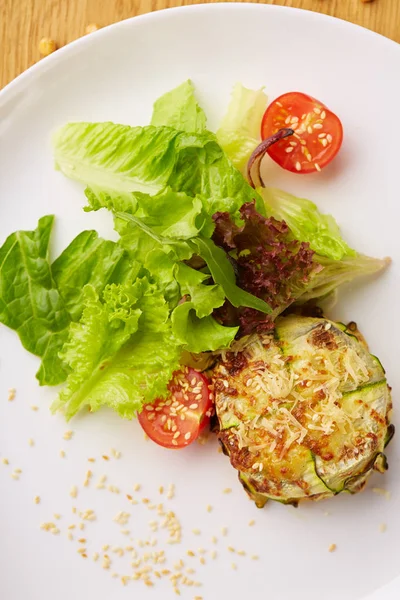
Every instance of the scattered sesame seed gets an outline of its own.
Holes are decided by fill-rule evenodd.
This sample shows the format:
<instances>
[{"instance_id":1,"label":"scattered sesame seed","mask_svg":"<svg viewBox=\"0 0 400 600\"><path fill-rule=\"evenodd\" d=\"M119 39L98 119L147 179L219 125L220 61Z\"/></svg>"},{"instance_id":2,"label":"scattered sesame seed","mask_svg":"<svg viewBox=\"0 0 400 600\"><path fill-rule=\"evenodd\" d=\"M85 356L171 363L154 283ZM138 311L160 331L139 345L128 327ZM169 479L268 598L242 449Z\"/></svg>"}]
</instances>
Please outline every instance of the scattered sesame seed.
<instances>
[{"instance_id":1,"label":"scattered sesame seed","mask_svg":"<svg viewBox=\"0 0 400 600\"><path fill-rule=\"evenodd\" d=\"M161 486L159 486L159 493L162 494L163 494L164 490L164 488L161 484Z\"/></svg>"},{"instance_id":2,"label":"scattered sesame seed","mask_svg":"<svg viewBox=\"0 0 400 600\"><path fill-rule=\"evenodd\" d=\"M133 486L134 491L136 492L140 490L141 489L141 485L137 483Z\"/></svg>"},{"instance_id":3,"label":"scattered sesame seed","mask_svg":"<svg viewBox=\"0 0 400 600\"><path fill-rule=\"evenodd\" d=\"M105 461L109 461L109 457L106 455L102 455L102 457Z\"/></svg>"},{"instance_id":4,"label":"scattered sesame seed","mask_svg":"<svg viewBox=\"0 0 400 600\"><path fill-rule=\"evenodd\" d=\"M233 570L237 570L237 566L236 563L231 563L231 567Z\"/></svg>"},{"instance_id":5,"label":"scattered sesame seed","mask_svg":"<svg viewBox=\"0 0 400 600\"><path fill-rule=\"evenodd\" d=\"M206 509L208 513L212 512L213 508L211 505L207 505Z\"/></svg>"},{"instance_id":6,"label":"scattered sesame seed","mask_svg":"<svg viewBox=\"0 0 400 600\"><path fill-rule=\"evenodd\" d=\"M60 450L59 454L61 458L63 458L67 455L66 454L64 450Z\"/></svg>"},{"instance_id":7,"label":"scattered sesame seed","mask_svg":"<svg viewBox=\"0 0 400 600\"><path fill-rule=\"evenodd\" d=\"M234 553L235 551L235 550L232 546L228 546L227 548L229 552L230 552Z\"/></svg>"},{"instance_id":8,"label":"scattered sesame seed","mask_svg":"<svg viewBox=\"0 0 400 600\"><path fill-rule=\"evenodd\" d=\"M232 488L225 488L223 491L224 494L228 494L232 492Z\"/></svg>"},{"instance_id":9,"label":"scattered sesame seed","mask_svg":"<svg viewBox=\"0 0 400 600\"><path fill-rule=\"evenodd\" d=\"M225 536L227 535L228 531L226 527L222 527L221 530L222 535Z\"/></svg>"},{"instance_id":10,"label":"scattered sesame seed","mask_svg":"<svg viewBox=\"0 0 400 600\"><path fill-rule=\"evenodd\" d=\"M257 555L252 555L251 558L253 560L259 560L259 556Z\"/></svg>"},{"instance_id":11,"label":"scattered sesame seed","mask_svg":"<svg viewBox=\"0 0 400 600\"><path fill-rule=\"evenodd\" d=\"M212 536L212 537L211 539L212 543L216 544L217 542L218 541L216 536Z\"/></svg>"},{"instance_id":12,"label":"scattered sesame seed","mask_svg":"<svg viewBox=\"0 0 400 600\"><path fill-rule=\"evenodd\" d=\"M389 491L383 488L375 487L371 489L373 492L384 497L388 500L390 499L391 495Z\"/></svg>"},{"instance_id":13,"label":"scattered sesame seed","mask_svg":"<svg viewBox=\"0 0 400 600\"><path fill-rule=\"evenodd\" d=\"M61 515L57 513L53 513L55 514L53 515L56 520L60 520L61 519Z\"/></svg>"},{"instance_id":14,"label":"scattered sesame seed","mask_svg":"<svg viewBox=\"0 0 400 600\"><path fill-rule=\"evenodd\" d=\"M381 523L379 528L381 533L385 532L387 529L387 525L385 523Z\"/></svg>"},{"instance_id":15,"label":"scattered sesame seed","mask_svg":"<svg viewBox=\"0 0 400 600\"><path fill-rule=\"evenodd\" d=\"M337 549L337 545L334 543L333 543L329 546L328 550L329 552L333 552Z\"/></svg>"},{"instance_id":16,"label":"scattered sesame seed","mask_svg":"<svg viewBox=\"0 0 400 600\"><path fill-rule=\"evenodd\" d=\"M39 504L41 500L40 496L35 496L34 498L34 502L35 504Z\"/></svg>"},{"instance_id":17,"label":"scattered sesame seed","mask_svg":"<svg viewBox=\"0 0 400 600\"><path fill-rule=\"evenodd\" d=\"M2 463L5 465L9 465L9 460L6 458L2 458Z\"/></svg>"},{"instance_id":18,"label":"scattered sesame seed","mask_svg":"<svg viewBox=\"0 0 400 600\"><path fill-rule=\"evenodd\" d=\"M67 430L63 435L63 439L69 441L67 440L71 440L74 434L74 432L70 430Z\"/></svg>"},{"instance_id":19,"label":"scattered sesame seed","mask_svg":"<svg viewBox=\"0 0 400 600\"><path fill-rule=\"evenodd\" d=\"M70 495L72 498L76 498L78 494L78 491L77 486L73 485L70 491Z\"/></svg>"},{"instance_id":20,"label":"scattered sesame seed","mask_svg":"<svg viewBox=\"0 0 400 600\"><path fill-rule=\"evenodd\" d=\"M213 551L211 551L210 555L212 559L216 559L217 555L217 553L214 549Z\"/></svg>"},{"instance_id":21,"label":"scattered sesame seed","mask_svg":"<svg viewBox=\"0 0 400 600\"><path fill-rule=\"evenodd\" d=\"M250 520L248 524L249 526L253 526L255 524L255 520L253 519L251 520Z\"/></svg>"},{"instance_id":22,"label":"scattered sesame seed","mask_svg":"<svg viewBox=\"0 0 400 600\"><path fill-rule=\"evenodd\" d=\"M39 409L39 407L35 405L31 405L31 410L36 411L40 410Z\"/></svg>"},{"instance_id":23,"label":"scattered sesame seed","mask_svg":"<svg viewBox=\"0 0 400 600\"><path fill-rule=\"evenodd\" d=\"M199 529L195 528L196 529L192 529L192 533L196 535L200 535L201 531Z\"/></svg>"},{"instance_id":24,"label":"scattered sesame seed","mask_svg":"<svg viewBox=\"0 0 400 600\"><path fill-rule=\"evenodd\" d=\"M29 438L28 441L29 446L31 446L31 447L35 445L34 440L31 438Z\"/></svg>"},{"instance_id":25,"label":"scattered sesame seed","mask_svg":"<svg viewBox=\"0 0 400 600\"><path fill-rule=\"evenodd\" d=\"M19 478L18 474L17 474L13 472L11 475L11 478L15 480L19 480Z\"/></svg>"},{"instance_id":26,"label":"scattered sesame seed","mask_svg":"<svg viewBox=\"0 0 400 600\"><path fill-rule=\"evenodd\" d=\"M206 564L206 563L205 559L202 555L199 560L200 560L200 562L202 565Z\"/></svg>"},{"instance_id":27,"label":"scattered sesame seed","mask_svg":"<svg viewBox=\"0 0 400 600\"><path fill-rule=\"evenodd\" d=\"M13 401L15 399L16 393L16 389L14 388L10 388L8 391L8 401Z\"/></svg>"},{"instance_id":28,"label":"scattered sesame seed","mask_svg":"<svg viewBox=\"0 0 400 600\"><path fill-rule=\"evenodd\" d=\"M239 550L241 551L237 551L237 554L240 556L246 556L246 552L243 550Z\"/></svg>"}]
</instances>

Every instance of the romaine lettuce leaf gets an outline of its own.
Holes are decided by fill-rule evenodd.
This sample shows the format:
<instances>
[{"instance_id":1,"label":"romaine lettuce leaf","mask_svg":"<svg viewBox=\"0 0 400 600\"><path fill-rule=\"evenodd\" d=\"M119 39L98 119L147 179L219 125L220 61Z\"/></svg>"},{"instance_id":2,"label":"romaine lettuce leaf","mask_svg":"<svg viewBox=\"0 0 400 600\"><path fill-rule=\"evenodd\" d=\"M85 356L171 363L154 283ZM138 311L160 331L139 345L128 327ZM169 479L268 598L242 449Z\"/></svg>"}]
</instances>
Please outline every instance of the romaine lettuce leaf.
<instances>
[{"instance_id":1,"label":"romaine lettuce leaf","mask_svg":"<svg viewBox=\"0 0 400 600\"><path fill-rule=\"evenodd\" d=\"M238 169L243 170L246 166L251 154L260 142L260 132L262 117L266 108L267 101L267 97L262 89L257 90L253 90L246 88L238 82L233 89L231 100L227 112L222 121L216 135L219 143L232 162Z\"/></svg>"},{"instance_id":2,"label":"romaine lettuce leaf","mask_svg":"<svg viewBox=\"0 0 400 600\"><path fill-rule=\"evenodd\" d=\"M132 418L145 403L167 394L167 385L174 370L178 368L181 345L173 336L168 304L156 285L150 284L145 277L132 284L113 284L106 287L101 300L92 286L85 286L85 308L80 322L71 326L69 338L62 355L71 372L59 397L52 407L53 412L62 408L68 420L86 405L93 411L108 405L124 418Z\"/></svg>"},{"instance_id":3,"label":"romaine lettuce leaf","mask_svg":"<svg viewBox=\"0 0 400 600\"><path fill-rule=\"evenodd\" d=\"M40 218L37 229L33 231L18 231L10 235L0 249L0 322L17 332L25 349L42 358L41 366L36 376L41 385L56 385L64 381L68 373L58 353L66 339L71 319L52 275L49 260L49 245L54 216Z\"/></svg>"},{"instance_id":4,"label":"romaine lettuce leaf","mask_svg":"<svg viewBox=\"0 0 400 600\"><path fill-rule=\"evenodd\" d=\"M330 215L321 213L313 202L305 199L296 197L281 190L270 188L263 188L258 190L264 200L267 214L279 220L285 221L297 240L309 243L311 248L318 254L336 260L340 260L346 256L355 256L356 252L349 247L342 237L338 226L334 218Z\"/></svg>"},{"instance_id":5,"label":"romaine lettuce leaf","mask_svg":"<svg viewBox=\"0 0 400 600\"><path fill-rule=\"evenodd\" d=\"M193 83L189 80L161 96L154 104L151 125L158 126L168 126L178 130L190 132L203 132L206 128L206 116L195 97Z\"/></svg>"},{"instance_id":6,"label":"romaine lettuce leaf","mask_svg":"<svg viewBox=\"0 0 400 600\"><path fill-rule=\"evenodd\" d=\"M258 210L264 212L263 201L232 164L218 144L214 134L209 132L199 133L189 133L166 127L132 127L110 123L70 123L58 130L54 137L54 152L57 167L67 176L87 185L91 208L96 210L102 206L125 212L134 212L136 208L135 191L154 197L168 187L175 192L185 193L190 197L201 196L206 210L211 217L215 211L224 210L234 214L243 203L256 198Z\"/></svg>"}]
</instances>

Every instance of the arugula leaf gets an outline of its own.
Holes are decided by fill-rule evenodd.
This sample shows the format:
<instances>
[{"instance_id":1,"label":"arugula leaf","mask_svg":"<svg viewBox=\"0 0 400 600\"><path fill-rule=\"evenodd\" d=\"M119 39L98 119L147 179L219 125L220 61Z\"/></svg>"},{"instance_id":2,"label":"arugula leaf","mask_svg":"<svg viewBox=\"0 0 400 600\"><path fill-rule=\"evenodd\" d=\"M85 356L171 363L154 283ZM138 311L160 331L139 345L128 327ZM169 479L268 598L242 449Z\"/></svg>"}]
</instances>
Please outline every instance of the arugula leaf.
<instances>
[{"instance_id":1,"label":"arugula leaf","mask_svg":"<svg viewBox=\"0 0 400 600\"><path fill-rule=\"evenodd\" d=\"M55 411L62 408L68 420L86 405L94 412L102 406L110 406L122 417L131 419L144 403L167 395L167 385L174 371L178 368L181 345L174 338L169 317L169 308L162 294L154 284L150 284L145 277L132 284L114 284L106 287L101 300L92 286L85 286L85 308L80 322L71 326L70 335L62 356L71 370L66 386L51 409Z\"/></svg>"},{"instance_id":2,"label":"arugula leaf","mask_svg":"<svg viewBox=\"0 0 400 600\"><path fill-rule=\"evenodd\" d=\"M270 188L264 188L259 190L264 200L268 216L272 216L279 220L285 221L296 239L303 242L308 242L313 250L318 254L338 261L347 256L355 256L356 252L350 248L341 236L340 230L334 218L330 215L321 213L313 202L305 199L296 197L281 190Z\"/></svg>"},{"instance_id":3,"label":"arugula leaf","mask_svg":"<svg viewBox=\"0 0 400 600\"><path fill-rule=\"evenodd\" d=\"M216 135L219 143L237 169L244 170L251 155L260 142L260 132L262 117L266 108L267 101L267 97L262 89L258 90L247 89L238 82L233 89L231 100L227 112L222 121Z\"/></svg>"},{"instance_id":4,"label":"arugula leaf","mask_svg":"<svg viewBox=\"0 0 400 600\"><path fill-rule=\"evenodd\" d=\"M54 217L50 215L40 219L36 231L18 231L10 235L0 249L0 322L17 332L25 349L43 359L36 377L41 385L56 385L64 381L67 375L66 369L58 355L66 338L71 319L53 278L49 262L49 243Z\"/></svg>"},{"instance_id":5,"label":"arugula leaf","mask_svg":"<svg viewBox=\"0 0 400 600\"><path fill-rule=\"evenodd\" d=\"M132 213L136 210L135 191L154 197L168 187L175 192L183 192L192 197L199 195L209 216L218 211L236 212L243 203L256 199L258 211L265 212L261 198L232 164L218 144L213 133L189 133L166 127L132 127L110 123L71 123L58 130L54 137L54 151L57 167L67 176L86 184L91 209L96 210L101 207Z\"/></svg>"},{"instance_id":6,"label":"arugula leaf","mask_svg":"<svg viewBox=\"0 0 400 600\"><path fill-rule=\"evenodd\" d=\"M206 116L204 112L197 102L194 93L194 87L191 81L188 80L160 97L154 104L153 113L150 125L161 126L165 125L180 130L190 132L203 132L206 128Z\"/></svg>"},{"instance_id":7,"label":"arugula leaf","mask_svg":"<svg viewBox=\"0 0 400 600\"><path fill-rule=\"evenodd\" d=\"M240 306L252 308L267 314L273 312L267 303L237 286L235 282L235 273L225 251L221 248L215 245L213 241L202 237L199 237L191 242L197 249L197 254L201 256L205 261L215 282L221 286L227 299L235 308Z\"/></svg>"}]
</instances>

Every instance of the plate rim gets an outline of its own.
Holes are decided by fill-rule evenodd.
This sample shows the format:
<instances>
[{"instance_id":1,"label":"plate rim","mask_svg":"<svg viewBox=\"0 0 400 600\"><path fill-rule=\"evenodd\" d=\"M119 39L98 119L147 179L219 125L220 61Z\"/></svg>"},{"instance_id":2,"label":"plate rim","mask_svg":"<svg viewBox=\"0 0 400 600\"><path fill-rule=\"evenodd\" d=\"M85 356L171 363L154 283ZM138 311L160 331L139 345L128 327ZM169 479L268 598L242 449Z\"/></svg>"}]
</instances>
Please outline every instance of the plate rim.
<instances>
[{"instance_id":1,"label":"plate rim","mask_svg":"<svg viewBox=\"0 0 400 600\"><path fill-rule=\"evenodd\" d=\"M333 16L307 9L251 2L217 2L213 3L205 3L166 8L127 18L108 25L90 34L86 34L66 44L48 56L41 59L29 67L0 89L0 109L2 102L7 101L8 95L12 95L21 86L28 84L36 76L49 69L53 69L72 53L80 51L90 44L99 43L109 35L111 31L128 27L136 27L147 21L158 19L173 18L176 14L207 12L246 11L278 13L286 13L296 14L301 18L313 19L326 22L333 26L342 27L358 32L358 35L364 35L380 43L386 44L391 50L399 51L400 47L399 43L379 33L355 23Z\"/></svg>"}]
</instances>

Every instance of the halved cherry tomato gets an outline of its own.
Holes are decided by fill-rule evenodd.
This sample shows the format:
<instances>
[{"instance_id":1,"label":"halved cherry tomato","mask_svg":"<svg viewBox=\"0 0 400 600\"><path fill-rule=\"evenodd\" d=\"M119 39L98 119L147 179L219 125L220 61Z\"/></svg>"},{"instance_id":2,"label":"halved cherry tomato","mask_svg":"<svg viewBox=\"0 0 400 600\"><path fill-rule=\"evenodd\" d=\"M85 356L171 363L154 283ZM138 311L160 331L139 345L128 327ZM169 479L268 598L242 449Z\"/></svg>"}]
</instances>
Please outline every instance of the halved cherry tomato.
<instances>
[{"instance_id":1,"label":"halved cherry tomato","mask_svg":"<svg viewBox=\"0 0 400 600\"><path fill-rule=\"evenodd\" d=\"M302 174L319 171L334 159L341 146L343 138L343 130L341 122L338 117L319 101L305 94L297 92L290 92L279 97L271 103L264 114L261 126L261 136L264 140L280 129L290 127L295 131L293 136L281 140L268 148L267 152L269 156L283 168L292 172Z\"/></svg>"},{"instance_id":2,"label":"halved cherry tomato","mask_svg":"<svg viewBox=\"0 0 400 600\"><path fill-rule=\"evenodd\" d=\"M168 387L170 395L167 399L157 399L154 403L145 405L143 410L138 416L139 421L146 434L156 443L166 448L177 449L187 446L194 441L209 422L213 411L212 395L210 391L208 379L201 373L190 367L185 367L175 373Z\"/></svg>"}]
</instances>

